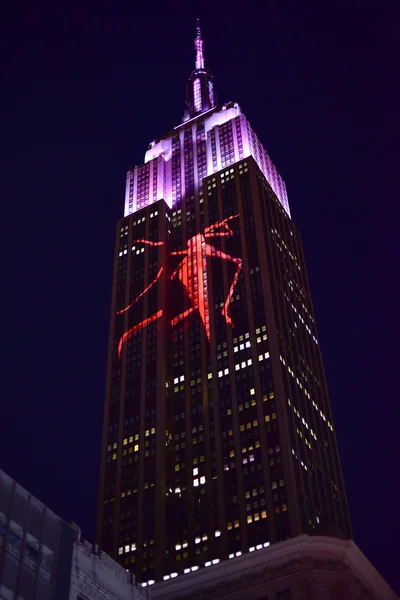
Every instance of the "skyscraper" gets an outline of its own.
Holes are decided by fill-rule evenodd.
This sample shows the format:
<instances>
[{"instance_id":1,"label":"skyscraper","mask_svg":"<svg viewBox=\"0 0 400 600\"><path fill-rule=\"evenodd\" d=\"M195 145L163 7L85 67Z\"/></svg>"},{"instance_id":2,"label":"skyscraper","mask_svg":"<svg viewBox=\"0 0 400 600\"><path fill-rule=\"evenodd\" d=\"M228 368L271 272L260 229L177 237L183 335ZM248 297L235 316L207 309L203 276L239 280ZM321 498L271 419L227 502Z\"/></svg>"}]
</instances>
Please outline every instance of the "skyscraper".
<instances>
[{"instance_id":1,"label":"skyscraper","mask_svg":"<svg viewBox=\"0 0 400 600\"><path fill-rule=\"evenodd\" d=\"M149 145L144 162L127 173L124 217L117 224L105 405L98 518L98 543L142 581L161 580L306 532L328 531L350 538L351 526L301 241L290 214L285 184L237 103L217 104L213 78L205 65L201 32L197 23L195 68L187 82L185 114L182 123Z\"/></svg>"}]
</instances>

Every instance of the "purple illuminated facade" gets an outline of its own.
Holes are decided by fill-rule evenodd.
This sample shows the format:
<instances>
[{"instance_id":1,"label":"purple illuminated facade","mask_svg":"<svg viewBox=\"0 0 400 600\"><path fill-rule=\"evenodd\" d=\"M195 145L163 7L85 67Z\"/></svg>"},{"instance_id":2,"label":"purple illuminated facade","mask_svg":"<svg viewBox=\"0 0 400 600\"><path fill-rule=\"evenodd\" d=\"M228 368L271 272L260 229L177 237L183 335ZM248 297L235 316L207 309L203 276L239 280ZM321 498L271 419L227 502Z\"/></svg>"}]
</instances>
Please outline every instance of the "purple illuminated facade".
<instances>
[{"instance_id":1,"label":"purple illuminated facade","mask_svg":"<svg viewBox=\"0 0 400 600\"><path fill-rule=\"evenodd\" d=\"M237 103L232 102L216 107L213 77L204 65L203 45L198 24L195 43L196 51L196 67L189 79L187 86L186 110L183 123L161 138L151 142L145 156L144 164L128 171L127 177L124 215L127 216L161 199L165 200L170 208L177 205L202 187L203 179L248 157L252 156L274 192L289 216L290 212L285 184L263 146ZM192 135L188 139L188 130Z\"/></svg>"},{"instance_id":2,"label":"purple illuminated facade","mask_svg":"<svg viewBox=\"0 0 400 600\"><path fill-rule=\"evenodd\" d=\"M200 27L197 23L195 68L187 81L185 114L182 123L149 145L143 164L127 172L124 216L117 225L105 404L97 543L147 585L218 563L303 533L314 534L329 529L331 535L351 536L351 527L300 235L291 219L285 184L237 103L217 104L214 80L206 66Z\"/></svg>"}]
</instances>

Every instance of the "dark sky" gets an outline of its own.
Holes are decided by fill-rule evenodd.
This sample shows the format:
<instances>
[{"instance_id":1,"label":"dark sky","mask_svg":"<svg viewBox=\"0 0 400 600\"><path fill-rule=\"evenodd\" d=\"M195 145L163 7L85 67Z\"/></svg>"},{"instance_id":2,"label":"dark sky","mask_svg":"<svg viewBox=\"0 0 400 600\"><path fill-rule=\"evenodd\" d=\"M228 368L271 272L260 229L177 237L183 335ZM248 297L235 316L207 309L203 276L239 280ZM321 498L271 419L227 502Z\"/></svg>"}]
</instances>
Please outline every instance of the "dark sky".
<instances>
[{"instance_id":1,"label":"dark sky","mask_svg":"<svg viewBox=\"0 0 400 600\"><path fill-rule=\"evenodd\" d=\"M0 394L0 466L61 516L79 523L87 537L93 541L98 478L115 225L123 210L126 169L142 162L148 143L180 122L184 106L184 86L194 61L193 42L196 16L201 17L206 56L216 81L220 101L237 100L286 181L292 215L302 235L357 544L393 586L400 590L398 537L400 529L399 408L399 183L399 64L400 16L397 0L305 1L293 0L206 2L192 10L187 1L175 2L50 2L18 3L1 17L1 190L4 269L2 283L2 372Z\"/></svg>"}]
</instances>

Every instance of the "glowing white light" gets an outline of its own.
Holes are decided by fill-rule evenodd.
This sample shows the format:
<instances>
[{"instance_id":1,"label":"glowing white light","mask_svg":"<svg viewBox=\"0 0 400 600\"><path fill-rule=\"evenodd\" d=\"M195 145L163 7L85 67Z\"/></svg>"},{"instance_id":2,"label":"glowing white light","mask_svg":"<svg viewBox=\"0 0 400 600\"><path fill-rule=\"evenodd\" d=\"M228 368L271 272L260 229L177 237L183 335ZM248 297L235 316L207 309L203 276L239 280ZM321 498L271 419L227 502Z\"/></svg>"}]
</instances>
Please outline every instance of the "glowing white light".
<instances>
[{"instance_id":1,"label":"glowing white light","mask_svg":"<svg viewBox=\"0 0 400 600\"><path fill-rule=\"evenodd\" d=\"M196 78L193 82L194 105L194 108L196 112L201 111L202 106L201 97L201 82L199 78Z\"/></svg>"},{"instance_id":2,"label":"glowing white light","mask_svg":"<svg viewBox=\"0 0 400 600\"><path fill-rule=\"evenodd\" d=\"M215 104L214 92L213 87L212 81L209 80L208 84L209 86L209 98L211 106L214 106Z\"/></svg>"}]
</instances>

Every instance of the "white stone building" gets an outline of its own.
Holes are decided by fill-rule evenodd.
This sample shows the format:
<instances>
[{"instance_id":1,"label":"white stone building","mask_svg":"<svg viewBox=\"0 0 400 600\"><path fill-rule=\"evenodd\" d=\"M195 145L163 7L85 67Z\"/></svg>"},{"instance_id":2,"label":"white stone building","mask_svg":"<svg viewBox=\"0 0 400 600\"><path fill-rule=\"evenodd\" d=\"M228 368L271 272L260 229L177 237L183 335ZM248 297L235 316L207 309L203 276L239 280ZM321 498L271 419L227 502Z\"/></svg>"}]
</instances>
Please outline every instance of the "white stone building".
<instances>
[{"instance_id":1,"label":"white stone building","mask_svg":"<svg viewBox=\"0 0 400 600\"><path fill-rule=\"evenodd\" d=\"M397 595L390 587L352 540L344 540L331 537L302 535L267 547L253 548L253 551L231 559L193 571L151 586L151 596L153 600L399 600Z\"/></svg>"},{"instance_id":2,"label":"white stone building","mask_svg":"<svg viewBox=\"0 0 400 600\"><path fill-rule=\"evenodd\" d=\"M139 585L135 585L135 577L95 546L81 539L80 531L77 527L77 538L73 549L70 590L69 600L145 600L150 597L149 591Z\"/></svg>"}]
</instances>

